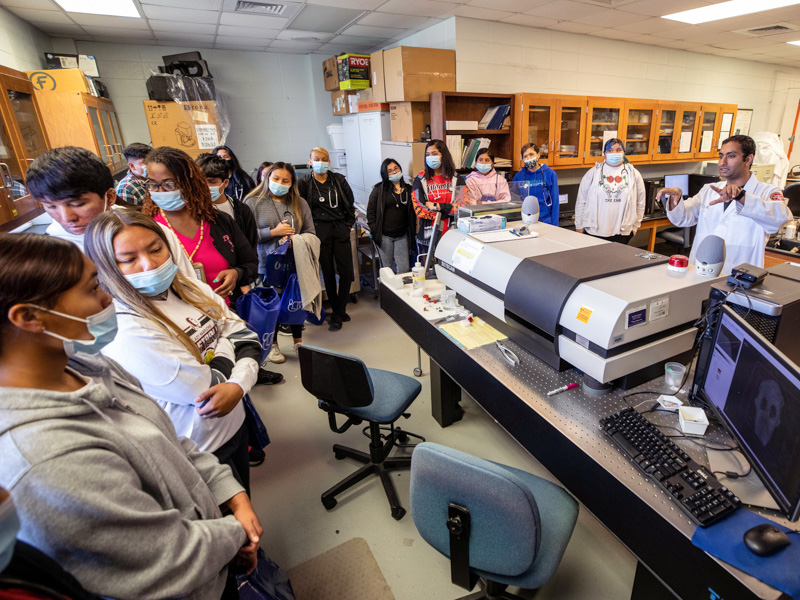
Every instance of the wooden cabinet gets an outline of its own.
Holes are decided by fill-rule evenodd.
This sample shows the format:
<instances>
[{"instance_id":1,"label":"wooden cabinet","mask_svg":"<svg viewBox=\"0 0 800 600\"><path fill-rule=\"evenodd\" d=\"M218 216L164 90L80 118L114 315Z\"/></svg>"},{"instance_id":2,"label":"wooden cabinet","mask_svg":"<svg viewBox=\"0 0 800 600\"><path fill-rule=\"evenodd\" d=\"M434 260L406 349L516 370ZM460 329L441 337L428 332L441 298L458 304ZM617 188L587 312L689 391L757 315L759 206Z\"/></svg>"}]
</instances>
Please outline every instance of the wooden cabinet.
<instances>
[{"instance_id":1,"label":"wooden cabinet","mask_svg":"<svg viewBox=\"0 0 800 600\"><path fill-rule=\"evenodd\" d=\"M587 127L588 135L586 140L584 160L586 164L602 161L604 157L603 149L606 141L612 138L620 138L624 120L624 100L620 98L605 98L589 97L587 107Z\"/></svg>"},{"instance_id":2,"label":"wooden cabinet","mask_svg":"<svg viewBox=\"0 0 800 600\"><path fill-rule=\"evenodd\" d=\"M659 104L655 101L639 100L625 100L620 137L624 141L627 160L633 163L650 161L656 142L658 129L656 119Z\"/></svg>"},{"instance_id":3,"label":"wooden cabinet","mask_svg":"<svg viewBox=\"0 0 800 600\"><path fill-rule=\"evenodd\" d=\"M434 92L430 94L431 110L431 133L433 139L439 139L446 142L448 135L461 135L465 148L472 138L488 138L490 142L490 149L496 158L511 159L513 164L519 149L514 147L516 110L516 95L446 92ZM510 127L502 129L446 130L447 121L481 121L489 108L509 104ZM452 156L458 167L460 157Z\"/></svg>"},{"instance_id":4,"label":"wooden cabinet","mask_svg":"<svg viewBox=\"0 0 800 600\"><path fill-rule=\"evenodd\" d=\"M730 136L733 130L737 106L728 104L705 104L701 104L701 114L698 121L699 126L698 133L697 151L694 158L711 160L716 159L723 140Z\"/></svg>"},{"instance_id":5,"label":"wooden cabinet","mask_svg":"<svg viewBox=\"0 0 800 600\"><path fill-rule=\"evenodd\" d=\"M109 167L114 174L126 169L126 162L122 153L124 145L114 105L110 100L96 97L81 92L37 91L37 99L41 108L46 130L53 147L72 145L83 147L97 154Z\"/></svg>"},{"instance_id":6,"label":"wooden cabinet","mask_svg":"<svg viewBox=\"0 0 800 600\"><path fill-rule=\"evenodd\" d=\"M38 204L27 195L24 174L29 164L49 147L32 85L23 73L4 67L0 67L0 113L2 117L0 125L0 224L8 222L38 208Z\"/></svg>"},{"instance_id":7,"label":"wooden cabinet","mask_svg":"<svg viewBox=\"0 0 800 600\"><path fill-rule=\"evenodd\" d=\"M583 165L583 158L585 137L584 133L586 120L586 97L570 96L557 96L537 94L517 94L519 116L515 132L513 163L517 170L524 167L519 151L525 143L534 143L540 148L540 161L550 166L563 165Z\"/></svg>"},{"instance_id":8,"label":"wooden cabinet","mask_svg":"<svg viewBox=\"0 0 800 600\"><path fill-rule=\"evenodd\" d=\"M653 160L658 161L695 159L695 153L697 149L698 129L698 123L701 111L701 104L676 102L670 103L660 102L658 110L658 124L657 141L653 151Z\"/></svg>"}]
</instances>

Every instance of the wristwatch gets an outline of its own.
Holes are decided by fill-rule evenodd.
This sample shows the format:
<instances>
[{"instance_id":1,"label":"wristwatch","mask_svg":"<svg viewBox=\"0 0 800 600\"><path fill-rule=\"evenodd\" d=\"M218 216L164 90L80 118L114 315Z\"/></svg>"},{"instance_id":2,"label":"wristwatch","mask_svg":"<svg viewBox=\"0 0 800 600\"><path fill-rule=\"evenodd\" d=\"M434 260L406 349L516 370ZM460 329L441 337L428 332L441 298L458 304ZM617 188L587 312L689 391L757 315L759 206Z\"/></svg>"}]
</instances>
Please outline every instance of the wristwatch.
<instances>
[{"instance_id":1,"label":"wristwatch","mask_svg":"<svg viewBox=\"0 0 800 600\"><path fill-rule=\"evenodd\" d=\"M744 197L746 193L744 187L740 188L740 192L733 198L734 200L739 201L744 198Z\"/></svg>"}]
</instances>

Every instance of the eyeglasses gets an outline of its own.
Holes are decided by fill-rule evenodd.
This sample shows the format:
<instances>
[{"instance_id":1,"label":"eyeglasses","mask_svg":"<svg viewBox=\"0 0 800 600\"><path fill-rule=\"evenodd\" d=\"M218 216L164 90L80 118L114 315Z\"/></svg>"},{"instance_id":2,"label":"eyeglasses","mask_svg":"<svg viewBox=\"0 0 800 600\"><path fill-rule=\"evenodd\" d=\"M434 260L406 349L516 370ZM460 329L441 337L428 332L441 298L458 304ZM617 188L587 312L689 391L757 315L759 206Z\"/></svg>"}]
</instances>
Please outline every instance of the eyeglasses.
<instances>
[{"instance_id":1,"label":"eyeglasses","mask_svg":"<svg viewBox=\"0 0 800 600\"><path fill-rule=\"evenodd\" d=\"M149 181L146 182L146 186L147 190L151 192L164 191L173 191L177 189L177 182L174 180L166 180L160 183Z\"/></svg>"}]
</instances>

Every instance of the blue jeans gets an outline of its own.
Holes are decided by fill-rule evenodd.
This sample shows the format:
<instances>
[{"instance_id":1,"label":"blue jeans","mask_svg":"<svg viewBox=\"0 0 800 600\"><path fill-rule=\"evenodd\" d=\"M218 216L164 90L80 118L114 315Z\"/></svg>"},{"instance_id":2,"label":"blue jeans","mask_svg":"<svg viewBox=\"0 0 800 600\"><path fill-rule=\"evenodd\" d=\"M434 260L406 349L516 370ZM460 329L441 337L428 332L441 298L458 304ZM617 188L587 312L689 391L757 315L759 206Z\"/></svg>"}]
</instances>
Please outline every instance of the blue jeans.
<instances>
[{"instance_id":1,"label":"blue jeans","mask_svg":"<svg viewBox=\"0 0 800 600\"><path fill-rule=\"evenodd\" d=\"M405 273L410 271L409 259L408 236L404 235L400 237L394 238L384 235L381 239L379 250L382 266L393 268L395 273ZM396 265L396 269L393 265L393 260Z\"/></svg>"}]
</instances>

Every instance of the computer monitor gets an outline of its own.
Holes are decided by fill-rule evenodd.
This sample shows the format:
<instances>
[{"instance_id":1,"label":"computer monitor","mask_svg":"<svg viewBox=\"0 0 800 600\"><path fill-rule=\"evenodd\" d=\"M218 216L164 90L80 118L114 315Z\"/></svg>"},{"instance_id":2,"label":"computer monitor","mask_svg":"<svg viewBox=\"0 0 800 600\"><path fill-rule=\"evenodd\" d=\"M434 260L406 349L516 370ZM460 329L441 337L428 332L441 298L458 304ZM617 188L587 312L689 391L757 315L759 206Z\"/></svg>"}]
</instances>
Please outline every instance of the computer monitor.
<instances>
[{"instance_id":1,"label":"computer monitor","mask_svg":"<svg viewBox=\"0 0 800 600\"><path fill-rule=\"evenodd\" d=\"M689 182L688 195L692 197L698 194L703 187L707 184L716 184L720 183L720 179L718 176L714 176L695 174L689 174Z\"/></svg>"},{"instance_id":2,"label":"computer monitor","mask_svg":"<svg viewBox=\"0 0 800 600\"><path fill-rule=\"evenodd\" d=\"M779 351L730 308L723 305L721 316L717 323L715 340L705 376L696 395L710 406L735 439L741 451L787 518L793 521L800 516L800 408L800 368Z\"/></svg>"},{"instance_id":3,"label":"computer monitor","mask_svg":"<svg viewBox=\"0 0 800 600\"><path fill-rule=\"evenodd\" d=\"M682 192L682 196L687 197L689 194L689 174L681 174L679 175L666 175L664 178L665 187L672 188L679 188Z\"/></svg>"}]
</instances>

